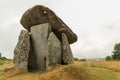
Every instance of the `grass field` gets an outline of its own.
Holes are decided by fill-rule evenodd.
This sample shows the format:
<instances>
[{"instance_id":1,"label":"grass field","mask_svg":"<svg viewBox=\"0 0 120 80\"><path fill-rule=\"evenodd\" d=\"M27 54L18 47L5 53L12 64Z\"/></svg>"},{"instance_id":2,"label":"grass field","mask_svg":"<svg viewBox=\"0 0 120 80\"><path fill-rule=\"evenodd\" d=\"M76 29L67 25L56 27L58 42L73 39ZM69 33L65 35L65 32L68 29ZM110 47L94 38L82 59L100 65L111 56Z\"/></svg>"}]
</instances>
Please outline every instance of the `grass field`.
<instances>
[{"instance_id":1,"label":"grass field","mask_svg":"<svg viewBox=\"0 0 120 80\"><path fill-rule=\"evenodd\" d=\"M120 80L120 66L119 68L120 62L118 61L113 61L105 62L107 61L101 62L83 62L77 61L72 64L68 65L61 65L53 66L55 67L45 72L31 72L19 74L14 74L17 72L13 70L14 71L8 72L0 71L0 80ZM0 66L0 70L3 69L10 67L14 65L11 61L6 61L1 65Z\"/></svg>"},{"instance_id":2,"label":"grass field","mask_svg":"<svg viewBox=\"0 0 120 80\"><path fill-rule=\"evenodd\" d=\"M89 62L84 62L84 64L82 65L89 67L87 66L92 67L96 67L109 69L115 71L120 72L120 61L93 61L91 62L87 61Z\"/></svg>"}]
</instances>

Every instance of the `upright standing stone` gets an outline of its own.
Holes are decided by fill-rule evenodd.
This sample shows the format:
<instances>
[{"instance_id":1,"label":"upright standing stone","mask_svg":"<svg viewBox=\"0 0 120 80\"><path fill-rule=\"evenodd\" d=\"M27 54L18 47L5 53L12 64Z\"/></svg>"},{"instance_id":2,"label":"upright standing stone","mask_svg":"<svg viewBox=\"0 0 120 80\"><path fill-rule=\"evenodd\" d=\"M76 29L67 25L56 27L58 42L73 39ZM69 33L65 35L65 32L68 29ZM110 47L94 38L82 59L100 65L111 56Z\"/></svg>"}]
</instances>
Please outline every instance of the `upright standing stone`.
<instances>
[{"instance_id":1,"label":"upright standing stone","mask_svg":"<svg viewBox=\"0 0 120 80\"><path fill-rule=\"evenodd\" d=\"M31 35L32 41L34 52L34 54L36 58L36 65L37 69L42 70L46 70L46 63L48 62L47 59L48 61L47 57L48 53L47 48L47 39L51 30L51 27L49 23L44 23L46 24L42 24L34 26L31 27Z\"/></svg>"},{"instance_id":2,"label":"upright standing stone","mask_svg":"<svg viewBox=\"0 0 120 80\"><path fill-rule=\"evenodd\" d=\"M28 69L28 60L30 48L30 36L28 31L22 30L19 37L19 40L16 47L14 51L14 58L15 68L21 69L27 71Z\"/></svg>"},{"instance_id":3,"label":"upright standing stone","mask_svg":"<svg viewBox=\"0 0 120 80\"><path fill-rule=\"evenodd\" d=\"M74 60L72 52L68 41L67 37L65 33L62 33L62 38L63 52L63 63L66 64L72 63Z\"/></svg>"},{"instance_id":4,"label":"upright standing stone","mask_svg":"<svg viewBox=\"0 0 120 80\"><path fill-rule=\"evenodd\" d=\"M62 47L61 43L54 33L52 31L49 36L47 46L48 44L48 55L49 61L49 65L61 64L62 62Z\"/></svg>"},{"instance_id":5,"label":"upright standing stone","mask_svg":"<svg viewBox=\"0 0 120 80\"><path fill-rule=\"evenodd\" d=\"M36 70L36 61L34 52L33 47L32 41L30 36L30 42L31 46L30 44L30 49L28 61L28 71L32 71Z\"/></svg>"}]
</instances>

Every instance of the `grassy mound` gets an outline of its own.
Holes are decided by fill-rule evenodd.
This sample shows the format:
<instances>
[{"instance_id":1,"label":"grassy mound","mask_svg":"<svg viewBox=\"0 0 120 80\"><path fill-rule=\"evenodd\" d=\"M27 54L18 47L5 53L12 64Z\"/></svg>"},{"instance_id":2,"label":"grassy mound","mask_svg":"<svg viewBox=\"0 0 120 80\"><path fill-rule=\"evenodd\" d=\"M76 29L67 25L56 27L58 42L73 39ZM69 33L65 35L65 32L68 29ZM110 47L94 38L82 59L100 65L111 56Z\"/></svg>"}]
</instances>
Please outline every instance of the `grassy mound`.
<instances>
[{"instance_id":1,"label":"grassy mound","mask_svg":"<svg viewBox=\"0 0 120 80\"><path fill-rule=\"evenodd\" d=\"M4 74L5 77L1 79L8 80L91 80L90 78L89 71L85 68L80 66L80 64L73 63L75 64L65 65L58 65L48 71L44 72L30 72L17 75L13 75L12 74L16 73L17 72L13 70L12 72L8 74L8 73L9 72L5 73ZM6 75L11 75L13 76L11 76L7 77Z\"/></svg>"},{"instance_id":2,"label":"grassy mound","mask_svg":"<svg viewBox=\"0 0 120 80\"><path fill-rule=\"evenodd\" d=\"M73 64L65 66L55 68L55 69L44 74L40 76L40 80L90 80L90 77L89 72L86 68L79 66L81 65L76 64Z\"/></svg>"},{"instance_id":3,"label":"grassy mound","mask_svg":"<svg viewBox=\"0 0 120 80\"><path fill-rule=\"evenodd\" d=\"M20 72L15 70L8 72L3 72L1 73L0 71L0 80L119 80L120 78L119 79L115 78L120 74L118 72L117 76L115 71L114 73L114 71L102 68L90 67L91 66L86 67L82 66L82 62L75 62L75 63L68 65L57 65L45 72L32 72L17 74L15 74Z\"/></svg>"}]
</instances>

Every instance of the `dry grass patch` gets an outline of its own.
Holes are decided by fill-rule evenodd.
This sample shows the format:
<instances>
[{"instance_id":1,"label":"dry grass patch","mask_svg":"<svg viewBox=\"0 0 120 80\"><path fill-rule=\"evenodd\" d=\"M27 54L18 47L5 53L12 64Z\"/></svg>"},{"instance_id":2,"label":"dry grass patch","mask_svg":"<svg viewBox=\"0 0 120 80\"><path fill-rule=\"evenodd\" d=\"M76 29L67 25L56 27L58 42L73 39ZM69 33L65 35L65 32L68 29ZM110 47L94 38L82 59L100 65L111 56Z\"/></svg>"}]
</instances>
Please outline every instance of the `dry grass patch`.
<instances>
[{"instance_id":1,"label":"dry grass patch","mask_svg":"<svg viewBox=\"0 0 120 80\"><path fill-rule=\"evenodd\" d=\"M90 77L89 72L86 68L79 66L82 64L72 63L74 64L66 65L56 65L55 67L48 71L44 72L32 72L20 74L18 76L17 71L10 71L3 74L7 77L3 79L6 80L91 80Z\"/></svg>"},{"instance_id":2,"label":"dry grass patch","mask_svg":"<svg viewBox=\"0 0 120 80\"><path fill-rule=\"evenodd\" d=\"M6 69L14 66L14 64L12 60L10 61L4 60L6 61L2 61L2 64L0 66L0 70L5 70Z\"/></svg>"},{"instance_id":3,"label":"dry grass patch","mask_svg":"<svg viewBox=\"0 0 120 80\"><path fill-rule=\"evenodd\" d=\"M77 64L73 63L75 64L65 65L67 66L62 66L58 67L53 70L41 75L40 78L40 80L90 80L90 78L89 71L85 68L80 66L80 64Z\"/></svg>"},{"instance_id":4,"label":"dry grass patch","mask_svg":"<svg viewBox=\"0 0 120 80\"><path fill-rule=\"evenodd\" d=\"M0 79L1 80L118 80L120 79L116 79L116 74L110 70L106 69L103 69L103 68L104 67L108 66L108 63L105 62L101 63L103 62L98 63L100 62L93 62L88 64L88 61L87 63L85 62L79 62L79 61L72 64L68 65L58 65L54 66L47 71L45 72L38 72L40 71L34 72L28 72L26 73L22 72L22 70L19 71L19 70L12 69L8 71L1 74L0 73L0 77L3 77L1 78ZM102 67L102 68L94 68L97 67L98 66L101 67ZM80 66L82 65L84 64L84 66ZM115 65L118 63L113 64ZM106 66L104 65L105 63L106 65ZM91 66L95 66L93 67L91 67ZM88 67L83 67L86 66ZM119 75L118 73L117 75ZM110 64L109 65L110 67ZM98 65L96 66L95 65Z\"/></svg>"},{"instance_id":5,"label":"dry grass patch","mask_svg":"<svg viewBox=\"0 0 120 80\"><path fill-rule=\"evenodd\" d=\"M84 66L93 67L105 68L108 69L120 72L120 61L103 61L97 62L99 61L95 62L84 62L83 64Z\"/></svg>"},{"instance_id":6,"label":"dry grass patch","mask_svg":"<svg viewBox=\"0 0 120 80\"><path fill-rule=\"evenodd\" d=\"M12 68L10 69L4 73L5 78L7 78L11 77L25 73L27 72L25 71L20 69L16 69Z\"/></svg>"}]
</instances>

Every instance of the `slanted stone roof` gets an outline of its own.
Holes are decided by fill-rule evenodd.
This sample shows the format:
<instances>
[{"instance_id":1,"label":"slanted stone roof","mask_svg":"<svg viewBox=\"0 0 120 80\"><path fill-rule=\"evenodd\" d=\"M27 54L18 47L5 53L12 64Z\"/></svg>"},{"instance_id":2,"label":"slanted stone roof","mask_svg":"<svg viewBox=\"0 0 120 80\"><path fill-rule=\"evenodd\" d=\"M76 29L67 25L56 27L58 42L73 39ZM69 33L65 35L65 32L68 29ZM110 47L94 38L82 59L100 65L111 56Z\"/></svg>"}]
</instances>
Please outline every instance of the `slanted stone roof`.
<instances>
[{"instance_id":1,"label":"slanted stone roof","mask_svg":"<svg viewBox=\"0 0 120 80\"><path fill-rule=\"evenodd\" d=\"M62 41L62 33L65 33L66 34L68 38L69 44L71 44L77 41L77 37L75 33L60 19L53 11L46 7L41 5L37 5L27 10L23 15L20 21L20 22L23 26L23 27L29 31L30 31L30 27L34 26L35 25L46 23L50 23L51 26L53 31L59 39L60 40Z\"/></svg>"}]
</instances>

